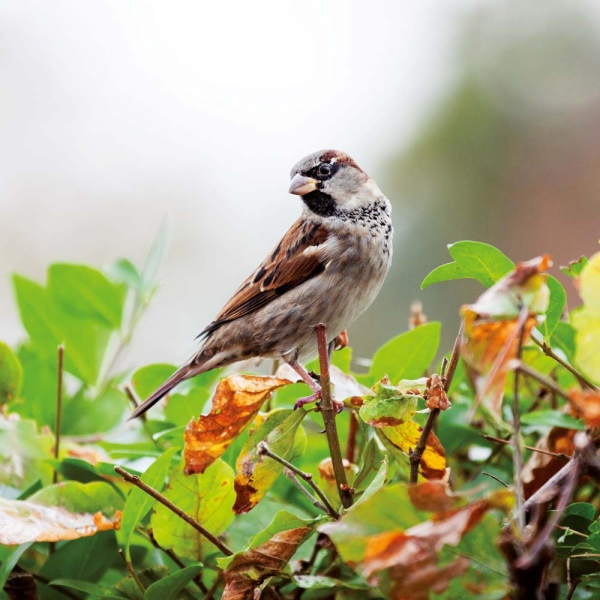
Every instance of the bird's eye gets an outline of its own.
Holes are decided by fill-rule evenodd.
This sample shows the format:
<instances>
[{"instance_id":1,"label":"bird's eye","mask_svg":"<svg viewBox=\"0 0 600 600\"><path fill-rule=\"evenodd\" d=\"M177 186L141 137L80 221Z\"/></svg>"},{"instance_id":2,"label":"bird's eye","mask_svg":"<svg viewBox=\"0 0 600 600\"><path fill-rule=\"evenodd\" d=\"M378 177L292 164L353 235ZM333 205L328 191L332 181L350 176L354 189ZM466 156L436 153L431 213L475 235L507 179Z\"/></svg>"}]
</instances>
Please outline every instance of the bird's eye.
<instances>
[{"instance_id":1,"label":"bird's eye","mask_svg":"<svg viewBox=\"0 0 600 600\"><path fill-rule=\"evenodd\" d=\"M330 164L326 163L323 163L319 165L318 170L318 174L323 177L326 177L332 174L332 168Z\"/></svg>"}]
</instances>

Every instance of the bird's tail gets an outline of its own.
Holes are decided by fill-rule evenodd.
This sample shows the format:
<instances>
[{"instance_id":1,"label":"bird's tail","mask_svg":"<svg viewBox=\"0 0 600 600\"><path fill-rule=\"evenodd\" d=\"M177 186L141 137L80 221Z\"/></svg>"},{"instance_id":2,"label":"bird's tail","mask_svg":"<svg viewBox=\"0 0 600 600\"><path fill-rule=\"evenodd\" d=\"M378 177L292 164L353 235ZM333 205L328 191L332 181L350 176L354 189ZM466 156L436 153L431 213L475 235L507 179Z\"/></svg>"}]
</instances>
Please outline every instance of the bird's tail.
<instances>
[{"instance_id":1,"label":"bird's tail","mask_svg":"<svg viewBox=\"0 0 600 600\"><path fill-rule=\"evenodd\" d=\"M203 371L197 367L199 366L189 362L180 368L157 389L139 406L135 409L129 418L128 421L136 418L143 414L181 382L198 374Z\"/></svg>"}]
</instances>

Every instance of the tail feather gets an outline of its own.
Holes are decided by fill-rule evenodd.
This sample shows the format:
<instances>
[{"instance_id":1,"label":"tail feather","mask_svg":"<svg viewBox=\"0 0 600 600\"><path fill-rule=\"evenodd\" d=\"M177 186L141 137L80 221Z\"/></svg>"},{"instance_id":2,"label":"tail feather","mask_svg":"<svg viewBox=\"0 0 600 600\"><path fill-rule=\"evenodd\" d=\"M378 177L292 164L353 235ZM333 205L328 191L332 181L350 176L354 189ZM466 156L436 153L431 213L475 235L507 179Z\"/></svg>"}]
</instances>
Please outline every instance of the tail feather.
<instances>
[{"instance_id":1,"label":"tail feather","mask_svg":"<svg viewBox=\"0 0 600 600\"><path fill-rule=\"evenodd\" d=\"M138 417L143 414L167 394L176 386L183 381L200 373L202 371L197 369L197 364L194 369L189 363L179 369L158 388L139 406L132 413L128 420L129 421Z\"/></svg>"}]
</instances>

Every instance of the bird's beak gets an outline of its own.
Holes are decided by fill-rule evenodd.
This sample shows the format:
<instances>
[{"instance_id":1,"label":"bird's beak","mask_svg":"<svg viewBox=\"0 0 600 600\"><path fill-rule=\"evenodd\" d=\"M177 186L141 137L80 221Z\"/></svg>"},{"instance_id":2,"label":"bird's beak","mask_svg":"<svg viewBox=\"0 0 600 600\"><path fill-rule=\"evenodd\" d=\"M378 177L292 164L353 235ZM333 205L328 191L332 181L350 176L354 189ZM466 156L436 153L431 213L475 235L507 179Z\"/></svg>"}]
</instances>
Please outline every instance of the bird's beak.
<instances>
[{"instance_id":1,"label":"bird's beak","mask_svg":"<svg viewBox=\"0 0 600 600\"><path fill-rule=\"evenodd\" d=\"M302 174L297 173L292 179L290 184L289 191L290 194L300 195L304 195L316 190L318 181L315 179L301 175Z\"/></svg>"}]
</instances>

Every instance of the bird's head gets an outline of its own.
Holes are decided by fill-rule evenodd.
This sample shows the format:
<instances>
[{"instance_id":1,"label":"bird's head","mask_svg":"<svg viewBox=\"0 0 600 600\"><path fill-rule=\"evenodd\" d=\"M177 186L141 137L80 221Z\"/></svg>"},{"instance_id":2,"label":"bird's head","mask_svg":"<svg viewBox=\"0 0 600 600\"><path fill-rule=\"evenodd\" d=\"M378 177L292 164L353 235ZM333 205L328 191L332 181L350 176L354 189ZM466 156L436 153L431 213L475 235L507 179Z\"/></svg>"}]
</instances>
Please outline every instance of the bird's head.
<instances>
[{"instance_id":1,"label":"bird's head","mask_svg":"<svg viewBox=\"0 0 600 600\"><path fill-rule=\"evenodd\" d=\"M333 216L341 212L354 210L368 204L381 194L375 183L355 162L351 157L342 152L334 150L322 150L305 157L294 166L291 172L291 181L289 190L291 194L300 195L308 209L321 216Z\"/></svg>"}]
</instances>

